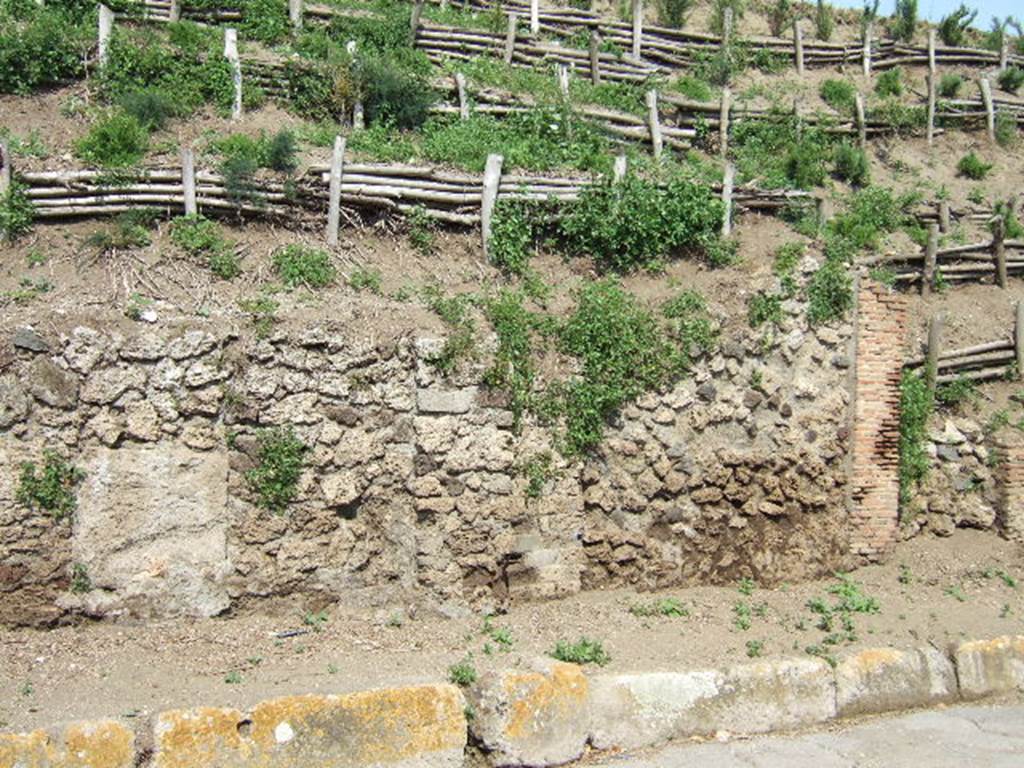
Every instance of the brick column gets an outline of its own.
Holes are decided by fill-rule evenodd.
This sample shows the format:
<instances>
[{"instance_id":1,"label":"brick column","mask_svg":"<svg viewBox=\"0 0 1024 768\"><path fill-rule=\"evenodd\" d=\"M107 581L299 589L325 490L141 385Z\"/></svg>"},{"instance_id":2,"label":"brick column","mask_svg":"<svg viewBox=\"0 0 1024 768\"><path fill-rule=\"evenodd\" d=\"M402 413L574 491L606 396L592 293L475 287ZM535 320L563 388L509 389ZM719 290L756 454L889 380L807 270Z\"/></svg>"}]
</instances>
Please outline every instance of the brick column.
<instances>
[{"instance_id":1,"label":"brick column","mask_svg":"<svg viewBox=\"0 0 1024 768\"><path fill-rule=\"evenodd\" d=\"M885 556L895 540L898 522L899 488L899 417L900 385L907 325L907 299L872 281L862 278L858 294L854 399L854 414L851 474L850 541L852 553L868 560L878 560Z\"/></svg>"},{"instance_id":2,"label":"brick column","mask_svg":"<svg viewBox=\"0 0 1024 768\"><path fill-rule=\"evenodd\" d=\"M1024 544L1024 444L1020 437L1010 434L1000 435L998 449L1000 463L999 480L1001 487L1000 499L1001 505L998 515L998 523L1005 539ZM1011 430L1003 430L1005 434Z\"/></svg>"}]
</instances>

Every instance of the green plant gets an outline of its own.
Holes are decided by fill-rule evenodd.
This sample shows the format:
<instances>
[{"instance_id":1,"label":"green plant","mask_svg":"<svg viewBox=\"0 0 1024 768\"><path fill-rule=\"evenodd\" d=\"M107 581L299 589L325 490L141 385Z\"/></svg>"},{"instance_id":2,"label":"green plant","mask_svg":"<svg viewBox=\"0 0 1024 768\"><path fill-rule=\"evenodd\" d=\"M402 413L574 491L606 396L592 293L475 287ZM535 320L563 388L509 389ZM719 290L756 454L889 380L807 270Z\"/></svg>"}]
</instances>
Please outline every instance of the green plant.
<instances>
[{"instance_id":1,"label":"green plant","mask_svg":"<svg viewBox=\"0 0 1024 768\"><path fill-rule=\"evenodd\" d=\"M680 76L674 81L673 86L677 92L687 98L703 102L711 101L714 97L713 90L708 82L691 74L685 74Z\"/></svg>"},{"instance_id":2,"label":"green plant","mask_svg":"<svg viewBox=\"0 0 1024 768\"><path fill-rule=\"evenodd\" d=\"M746 643L746 653L749 658L757 658L762 655L764 647L764 641L760 640L748 640Z\"/></svg>"},{"instance_id":3,"label":"green plant","mask_svg":"<svg viewBox=\"0 0 1024 768\"><path fill-rule=\"evenodd\" d=\"M521 473L527 480L525 494L528 498L535 499L540 497L546 485L554 475L553 456L549 451L543 451L532 456L522 465Z\"/></svg>"},{"instance_id":4,"label":"green plant","mask_svg":"<svg viewBox=\"0 0 1024 768\"><path fill-rule=\"evenodd\" d=\"M71 568L70 583L70 591L74 594L83 594L92 590L92 584L86 566L81 563L74 563Z\"/></svg>"},{"instance_id":5,"label":"green plant","mask_svg":"<svg viewBox=\"0 0 1024 768\"><path fill-rule=\"evenodd\" d=\"M826 103L838 112L851 115L855 107L856 89L852 82L841 79L830 78L824 81L819 88L819 95Z\"/></svg>"},{"instance_id":6,"label":"green plant","mask_svg":"<svg viewBox=\"0 0 1024 768\"><path fill-rule=\"evenodd\" d=\"M964 83L964 79L961 75L954 73L944 73L939 80L938 89L938 95L942 98L949 99L953 99L957 97L961 88Z\"/></svg>"},{"instance_id":7,"label":"green plant","mask_svg":"<svg viewBox=\"0 0 1024 768\"><path fill-rule=\"evenodd\" d=\"M837 145L834 157L834 171L836 176L856 187L867 186L870 182L870 169L867 155L864 151L850 143L845 142Z\"/></svg>"},{"instance_id":8,"label":"green plant","mask_svg":"<svg viewBox=\"0 0 1024 768\"><path fill-rule=\"evenodd\" d=\"M927 423L934 407L934 395L929 389L923 377L918 373L906 370L901 377L900 398L900 422L899 459L900 499L902 505L908 504L912 497L914 489L927 475L930 465L929 458L925 448L927 437Z\"/></svg>"},{"instance_id":9,"label":"green plant","mask_svg":"<svg viewBox=\"0 0 1024 768\"><path fill-rule=\"evenodd\" d=\"M1008 147L1013 146L1016 142L1018 134L1018 126L1016 116L1008 110L1004 109L998 109L995 115L995 135L997 143L1003 147Z\"/></svg>"},{"instance_id":10,"label":"green plant","mask_svg":"<svg viewBox=\"0 0 1024 768\"><path fill-rule=\"evenodd\" d=\"M392 60L372 56L358 59L356 78L363 96L366 119L369 124L380 122L401 129L414 129L423 124L427 117L429 109L435 99L435 95L428 81L420 75L399 66Z\"/></svg>"},{"instance_id":11,"label":"green plant","mask_svg":"<svg viewBox=\"0 0 1024 768\"><path fill-rule=\"evenodd\" d=\"M471 655L467 655L463 660L449 667L448 676L449 682L462 687L466 687L471 685L476 682L478 676Z\"/></svg>"},{"instance_id":12,"label":"green plant","mask_svg":"<svg viewBox=\"0 0 1024 768\"><path fill-rule=\"evenodd\" d=\"M750 629L752 625L752 611L750 605L744 601L737 601L732 608L733 616L734 614L733 623L735 628L741 631L746 631Z\"/></svg>"},{"instance_id":13,"label":"green plant","mask_svg":"<svg viewBox=\"0 0 1024 768\"><path fill-rule=\"evenodd\" d=\"M732 13L733 29L734 34L736 29L746 10L746 0L712 0L711 7L711 17L710 24L711 30L715 35L723 35L725 13L726 9L731 9Z\"/></svg>"},{"instance_id":14,"label":"green plant","mask_svg":"<svg viewBox=\"0 0 1024 768\"><path fill-rule=\"evenodd\" d=\"M999 87L1003 90L1012 93L1016 93L1024 82L1024 69L1016 66L1011 66L1001 72L998 77Z\"/></svg>"},{"instance_id":15,"label":"green plant","mask_svg":"<svg viewBox=\"0 0 1024 768\"><path fill-rule=\"evenodd\" d=\"M826 165L832 140L828 134L818 129L806 126L800 128L792 114L777 113L770 120L738 122L733 133L732 143L738 174L741 180L769 188L807 188L822 184L827 176Z\"/></svg>"},{"instance_id":16,"label":"green plant","mask_svg":"<svg viewBox=\"0 0 1024 768\"><path fill-rule=\"evenodd\" d=\"M707 303L702 294L695 290L684 290L663 303L661 309L662 316L670 323L673 335L677 341L682 355L682 366L687 367L691 359L711 351L714 347L717 337L717 331L707 308Z\"/></svg>"},{"instance_id":17,"label":"green plant","mask_svg":"<svg viewBox=\"0 0 1024 768\"><path fill-rule=\"evenodd\" d=\"M538 207L526 201L505 201L499 200L496 204L493 217L489 253L492 263L509 273L522 277L527 275L529 268L529 261L542 224L540 218L536 214Z\"/></svg>"},{"instance_id":18,"label":"green plant","mask_svg":"<svg viewBox=\"0 0 1024 768\"><path fill-rule=\"evenodd\" d=\"M227 684L241 684L243 680L241 673L237 670L231 670L225 675L224 682Z\"/></svg>"},{"instance_id":19,"label":"green plant","mask_svg":"<svg viewBox=\"0 0 1024 768\"><path fill-rule=\"evenodd\" d=\"M101 119L92 126L87 135L77 141L75 147L76 154L84 161L104 167L116 168L134 165L142 158L148 148L148 132L135 116L122 112L116 112Z\"/></svg>"},{"instance_id":20,"label":"green plant","mask_svg":"<svg viewBox=\"0 0 1024 768\"><path fill-rule=\"evenodd\" d=\"M892 27L892 34L896 39L906 42L912 42L917 24L918 8L918 0L895 0L894 21Z\"/></svg>"},{"instance_id":21,"label":"green plant","mask_svg":"<svg viewBox=\"0 0 1024 768\"><path fill-rule=\"evenodd\" d=\"M124 112L132 117L148 131L161 130L168 120L177 114L178 108L172 97L159 89L151 87L130 91L122 95L119 100L119 104Z\"/></svg>"},{"instance_id":22,"label":"green plant","mask_svg":"<svg viewBox=\"0 0 1024 768\"><path fill-rule=\"evenodd\" d=\"M902 71L900 67L894 67L883 72L876 78L875 89L876 94L883 97L890 96L898 97L902 95L903 91L902 76Z\"/></svg>"},{"instance_id":23,"label":"green plant","mask_svg":"<svg viewBox=\"0 0 1024 768\"><path fill-rule=\"evenodd\" d=\"M974 180L981 180L985 178L994 165L985 163L972 151L960 159L957 166L959 174L967 178Z\"/></svg>"},{"instance_id":24,"label":"green plant","mask_svg":"<svg viewBox=\"0 0 1024 768\"><path fill-rule=\"evenodd\" d=\"M749 297L747 306L748 312L748 322L752 328L758 328L766 323L776 326L781 326L783 320L782 305L783 299L781 295L763 291L759 291Z\"/></svg>"},{"instance_id":25,"label":"green plant","mask_svg":"<svg viewBox=\"0 0 1024 768\"><path fill-rule=\"evenodd\" d=\"M43 454L43 463L41 467L34 462L23 462L20 466L20 476L15 498L18 503L33 511L42 510L51 513L54 518L58 520L73 514L76 508L76 487L84 478L84 473L69 463L55 451L47 450Z\"/></svg>"},{"instance_id":26,"label":"green plant","mask_svg":"<svg viewBox=\"0 0 1024 768\"><path fill-rule=\"evenodd\" d=\"M299 244L290 244L274 252L272 259L275 270L285 285L291 289L302 285L313 288L323 287L333 282L336 272L329 255L325 250Z\"/></svg>"},{"instance_id":27,"label":"green plant","mask_svg":"<svg viewBox=\"0 0 1024 768\"><path fill-rule=\"evenodd\" d=\"M782 36L787 28L793 23L795 12L792 0L774 0L768 10L768 21L771 34L776 37Z\"/></svg>"},{"instance_id":28,"label":"green plant","mask_svg":"<svg viewBox=\"0 0 1024 768\"><path fill-rule=\"evenodd\" d=\"M241 273L241 267L232 245L222 235L218 224L197 214L192 214L174 219L171 223L170 233L171 241L192 256L204 258L212 272L223 279L232 279Z\"/></svg>"},{"instance_id":29,"label":"green plant","mask_svg":"<svg viewBox=\"0 0 1024 768\"><path fill-rule=\"evenodd\" d=\"M262 165L276 171L284 173L291 173L297 166L296 156L298 149L295 134L289 130L280 130L266 141Z\"/></svg>"},{"instance_id":30,"label":"green plant","mask_svg":"<svg viewBox=\"0 0 1024 768\"><path fill-rule=\"evenodd\" d=\"M603 667L611 661L611 657L604 649L601 641L582 637L575 643L570 643L566 641L557 641L555 649L549 653L554 658L560 661L582 665L589 664L595 664Z\"/></svg>"},{"instance_id":31,"label":"green plant","mask_svg":"<svg viewBox=\"0 0 1024 768\"><path fill-rule=\"evenodd\" d=\"M961 4L958 8L942 18L938 26L938 33L944 44L948 46L961 46L965 44L967 30L973 23L979 11L970 9L965 5Z\"/></svg>"},{"instance_id":32,"label":"green plant","mask_svg":"<svg viewBox=\"0 0 1024 768\"><path fill-rule=\"evenodd\" d=\"M631 606L629 610L632 615L645 618L660 616L671 618L684 618L689 616L689 612L678 598L669 597L643 603L637 603Z\"/></svg>"},{"instance_id":33,"label":"green plant","mask_svg":"<svg viewBox=\"0 0 1024 768\"><path fill-rule=\"evenodd\" d=\"M8 242L14 241L31 230L35 208L26 194L24 186L17 181L13 181L4 196L0 196L0 240Z\"/></svg>"},{"instance_id":34,"label":"green plant","mask_svg":"<svg viewBox=\"0 0 1024 768\"><path fill-rule=\"evenodd\" d=\"M912 584L913 578L910 568L904 564L899 564L899 571L898 580L900 584L907 585Z\"/></svg>"},{"instance_id":35,"label":"green plant","mask_svg":"<svg viewBox=\"0 0 1024 768\"><path fill-rule=\"evenodd\" d=\"M693 7L694 0L657 0L657 7L659 23L664 26L680 29L684 26L687 18Z\"/></svg>"},{"instance_id":36,"label":"green plant","mask_svg":"<svg viewBox=\"0 0 1024 768\"><path fill-rule=\"evenodd\" d=\"M964 402L972 400L976 394L976 385L974 381L961 375L953 381L937 386L934 397L935 401L944 406L955 407Z\"/></svg>"},{"instance_id":37,"label":"green plant","mask_svg":"<svg viewBox=\"0 0 1024 768\"><path fill-rule=\"evenodd\" d=\"M382 273L377 269L368 267L356 266L348 277L348 285L355 290L360 291L365 290L378 295L382 293Z\"/></svg>"},{"instance_id":38,"label":"green plant","mask_svg":"<svg viewBox=\"0 0 1024 768\"><path fill-rule=\"evenodd\" d=\"M89 14L69 3L47 3L40 5L8 0L0 5L0 93L26 94L37 88L52 85L80 77L84 68L85 54L95 42L95 29L89 21Z\"/></svg>"},{"instance_id":39,"label":"green plant","mask_svg":"<svg viewBox=\"0 0 1024 768\"><path fill-rule=\"evenodd\" d=\"M817 0L814 19L816 36L823 41L829 41L832 36L834 28L834 17L833 10L830 4L824 0Z\"/></svg>"},{"instance_id":40,"label":"green plant","mask_svg":"<svg viewBox=\"0 0 1024 768\"><path fill-rule=\"evenodd\" d=\"M125 309L125 316L133 320L137 321L141 319L147 307L152 304L152 300L145 297L137 293L133 292L130 297Z\"/></svg>"},{"instance_id":41,"label":"green plant","mask_svg":"<svg viewBox=\"0 0 1024 768\"><path fill-rule=\"evenodd\" d=\"M841 319L853 305L852 279L845 263L841 259L832 258L827 260L813 274L807 286L807 298L808 302L807 313L808 320L813 326Z\"/></svg>"},{"instance_id":42,"label":"green plant","mask_svg":"<svg viewBox=\"0 0 1024 768\"><path fill-rule=\"evenodd\" d=\"M294 433L289 427L262 430L256 434L259 448L256 466L247 472L246 477L250 487L257 496L259 505L266 510L277 513L282 513L295 496L299 479L304 465L304 458L308 448Z\"/></svg>"},{"instance_id":43,"label":"green plant","mask_svg":"<svg viewBox=\"0 0 1024 768\"><path fill-rule=\"evenodd\" d=\"M322 610L317 612L307 612L303 618L303 624L310 627L316 633L322 631L323 626L330 620L326 610Z\"/></svg>"},{"instance_id":44,"label":"green plant","mask_svg":"<svg viewBox=\"0 0 1024 768\"><path fill-rule=\"evenodd\" d=\"M967 602L967 597L961 585L952 585L944 589L944 594L954 598L959 602Z\"/></svg>"},{"instance_id":45,"label":"green plant","mask_svg":"<svg viewBox=\"0 0 1024 768\"><path fill-rule=\"evenodd\" d=\"M428 307L444 321L449 328L449 334L441 350L437 353L430 356L427 360L444 376L450 375L456 370L463 359L473 354L475 347L475 324L469 312L470 307L474 301L474 297L468 293L446 298L436 286L429 286L422 291L421 295Z\"/></svg>"},{"instance_id":46,"label":"green plant","mask_svg":"<svg viewBox=\"0 0 1024 768\"><path fill-rule=\"evenodd\" d=\"M435 250L435 223L422 206L416 206L406 217L406 222L408 229L408 235L410 242L415 249L425 256L431 256Z\"/></svg>"}]
</instances>

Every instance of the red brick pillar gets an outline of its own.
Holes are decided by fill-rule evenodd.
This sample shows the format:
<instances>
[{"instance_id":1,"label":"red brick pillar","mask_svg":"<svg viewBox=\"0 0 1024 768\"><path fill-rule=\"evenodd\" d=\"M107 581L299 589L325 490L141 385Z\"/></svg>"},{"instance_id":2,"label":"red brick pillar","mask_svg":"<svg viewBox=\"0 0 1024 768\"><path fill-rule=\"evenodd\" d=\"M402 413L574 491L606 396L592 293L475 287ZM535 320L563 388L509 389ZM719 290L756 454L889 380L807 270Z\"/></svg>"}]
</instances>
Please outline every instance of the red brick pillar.
<instances>
[{"instance_id":1,"label":"red brick pillar","mask_svg":"<svg viewBox=\"0 0 1024 768\"><path fill-rule=\"evenodd\" d=\"M1004 430L997 449L999 454L1000 463L999 479L1001 483L1001 500L1002 507L999 511L998 522L1004 537L1015 542L1024 543L1024 442L1019 436L1008 434L1010 430Z\"/></svg>"},{"instance_id":2,"label":"red brick pillar","mask_svg":"<svg viewBox=\"0 0 1024 768\"><path fill-rule=\"evenodd\" d=\"M854 414L851 476L852 502L850 512L850 543L852 553L868 560L880 560L895 542L898 522L899 488L899 417L900 385L907 325L907 303L905 297L873 281L862 279L858 293L854 398Z\"/></svg>"}]
</instances>

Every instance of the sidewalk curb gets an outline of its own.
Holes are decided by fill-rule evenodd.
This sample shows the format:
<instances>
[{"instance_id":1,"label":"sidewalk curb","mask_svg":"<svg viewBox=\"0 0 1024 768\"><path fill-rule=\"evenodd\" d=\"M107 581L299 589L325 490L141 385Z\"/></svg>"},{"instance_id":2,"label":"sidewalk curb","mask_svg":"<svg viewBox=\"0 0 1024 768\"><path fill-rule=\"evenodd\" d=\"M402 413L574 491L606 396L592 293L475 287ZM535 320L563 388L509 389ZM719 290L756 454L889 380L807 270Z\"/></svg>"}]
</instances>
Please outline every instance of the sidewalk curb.
<instances>
[{"instance_id":1,"label":"sidewalk curb","mask_svg":"<svg viewBox=\"0 0 1024 768\"><path fill-rule=\"evenodd\" d=\"M589 746L599 749L637 749L671 740L726 731L738 735L770 732L852 716L947 704L1024 691L1024 635L962 642L943 652L928 645L912 649L874 648L848 654L833 667L821 659L797 657L747 663L722 669L588 676L574 665L545 661L532 670L506 670L485 675L465 693L449 684L386 688L341 695L288 696L261 701L247 712L229 708L168 709L155 715L151 732L135 732L131 726L113 719L82 721L24 733L0 733L0 768L297 768L314 765L324 768L455 768L464 765L467 745L472 738L496 766L551 766L574 760Z\"/></svg>"}]
</instances>

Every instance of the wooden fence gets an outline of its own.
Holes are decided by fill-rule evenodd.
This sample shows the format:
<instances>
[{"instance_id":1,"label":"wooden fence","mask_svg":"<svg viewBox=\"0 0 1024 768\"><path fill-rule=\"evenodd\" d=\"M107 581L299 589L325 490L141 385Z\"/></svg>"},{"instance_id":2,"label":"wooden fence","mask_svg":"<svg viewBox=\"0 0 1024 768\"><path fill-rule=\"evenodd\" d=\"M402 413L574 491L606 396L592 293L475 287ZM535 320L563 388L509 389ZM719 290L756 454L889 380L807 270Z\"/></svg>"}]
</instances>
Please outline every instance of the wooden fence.
<instances>
[{"instance_id":1,"label":"wooden fence","mask_svg":"<svg viewBox=\"0 0 1024 768\"><path fill-rule=\"evenodd\" d=\"M929 320L928 341L925 355L906 361L904 368L910 370L923 369L927 383L933 390L936 385L947 384L960 380L977 382L996 379L1019 380L1024 372L1024 303L1017 303L1014 327L1010 336L968 347L952 350L942 350L942 334L945 318L943 313L936 314Z\"/></svg>"}]
</instances>

